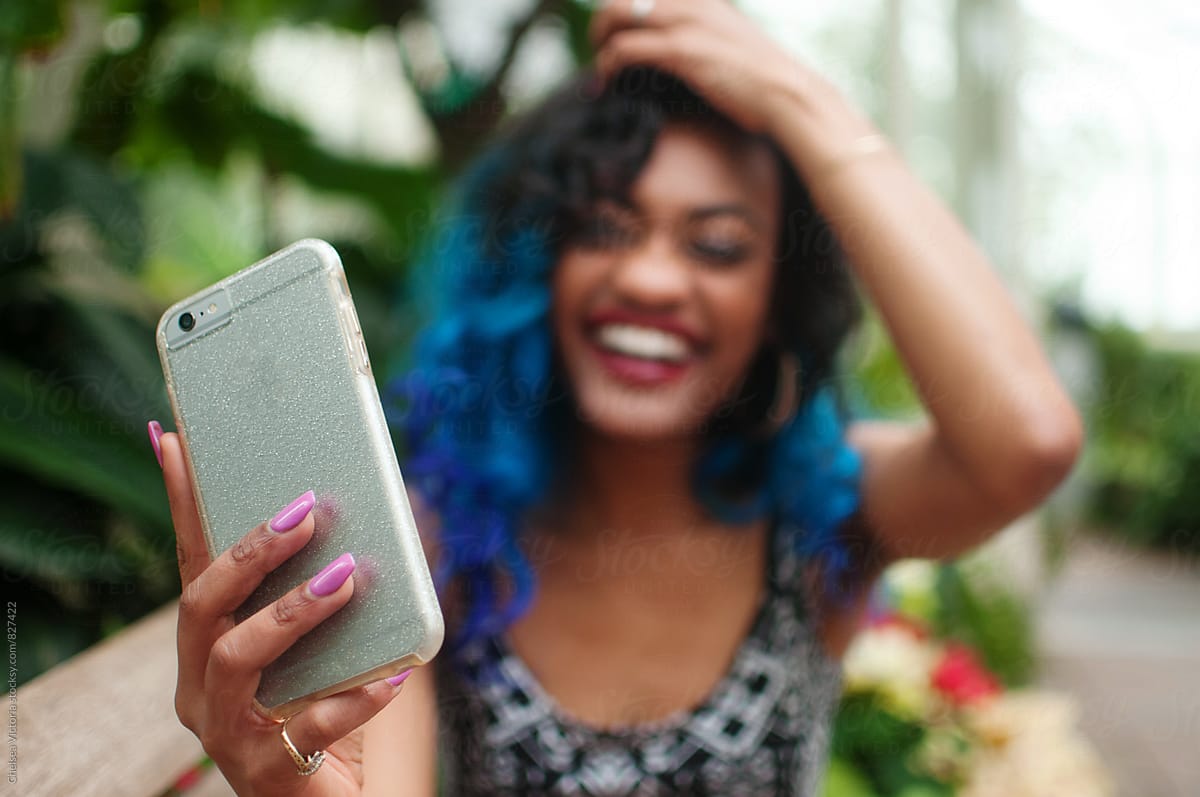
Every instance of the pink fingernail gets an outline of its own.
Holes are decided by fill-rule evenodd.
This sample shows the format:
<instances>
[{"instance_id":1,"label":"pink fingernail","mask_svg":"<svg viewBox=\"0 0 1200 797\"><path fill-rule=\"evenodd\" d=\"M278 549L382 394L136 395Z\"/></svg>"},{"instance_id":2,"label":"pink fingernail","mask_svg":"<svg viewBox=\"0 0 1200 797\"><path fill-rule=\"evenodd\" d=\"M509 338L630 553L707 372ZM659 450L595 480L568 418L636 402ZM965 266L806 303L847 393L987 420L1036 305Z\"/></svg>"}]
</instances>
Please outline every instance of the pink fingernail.
<instances>
[{"instance_id":1,"label":"pink fingernail","mask_svg":"<svg viewBox=\"0 0 1200 797\"><path fill-rule=\"evenodd\" d=\"M325 597L337 591L345 582L355 570L356 565L353 555L347 552L336 558L319 573L311 579L308 585L309 592L317 597Z\"/></svg>"},{"instance_id":2,"label":"pink fingernail","mask_svg":"<svg viewBox=\"0 0 1200 797\"><path fill-rule=\"evenodd\" d=\"M157 461L161 468L163 463L160 440L164 432L160 423L154 419L148 422L148 432L150 439Z\"/></svg>"},{"instance_id":3,"label":"pink fingernail","mask_svg":"<svg viewBox=\"0 0 1200 797\"><path fill-rule=\"evenodd\" d=\"M388 683L394 686L398 686L401 684L413 673L414 669L411 668L399 674L386 679Z\"/></svg>"},{"instance_id":4,"label":"pink fingernail","mask_svg":"<svg viewBox=\"0 0 1200 797\"><path fill-rule=\"evenodd\" d=\"M315 497L313 491L309 490L299 496L279 511L269 523L269 528L273 531L279 533L289 531L298 526L314 507L315 503Z\"/></svg>"}]
</instances>

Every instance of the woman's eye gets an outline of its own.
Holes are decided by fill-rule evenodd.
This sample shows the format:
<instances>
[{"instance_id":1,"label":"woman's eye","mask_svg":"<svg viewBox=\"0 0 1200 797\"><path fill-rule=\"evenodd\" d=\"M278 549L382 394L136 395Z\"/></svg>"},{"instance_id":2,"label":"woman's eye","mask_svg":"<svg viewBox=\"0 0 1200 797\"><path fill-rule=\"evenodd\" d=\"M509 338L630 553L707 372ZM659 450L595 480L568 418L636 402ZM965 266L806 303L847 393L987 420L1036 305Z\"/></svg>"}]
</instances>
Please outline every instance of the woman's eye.
<instances>
[{"instance_id":1,"label":"woman's eye","mask_svg":"<svg viewBox=\"0 0 1200 797\"><path fill-rule=\"evenodd\" d=\"M691 247L694 253L701 258L713 262L723 264L732 264L745 259L749 252L749 247L740 241L735 241L719 239L693 241Z\"/></svg>"}]
</instances>

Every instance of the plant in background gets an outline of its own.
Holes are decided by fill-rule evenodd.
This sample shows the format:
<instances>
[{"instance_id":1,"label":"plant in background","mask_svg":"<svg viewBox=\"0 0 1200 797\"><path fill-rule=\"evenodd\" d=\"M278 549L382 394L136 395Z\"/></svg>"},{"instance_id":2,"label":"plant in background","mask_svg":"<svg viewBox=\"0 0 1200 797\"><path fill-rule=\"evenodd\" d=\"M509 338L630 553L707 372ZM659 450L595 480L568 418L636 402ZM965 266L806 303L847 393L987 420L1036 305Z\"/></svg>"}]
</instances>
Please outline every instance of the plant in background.
<instances>
[{"instance_id":1,"label":"plant in background","mask_svg":"<svg viewBox=\"0 0 1200 797\"><path fill-rule=\"evenodd\" d=\"M844 693L835 721L831 757L823 797L990 797L1002 794L1008 797L1107 797L1115 793L1112 782L1089 745L1075 730L1076 710L1068 697L1049 692L1011 687L963 637L992 638L967 625L990 617L990 606L1001 605L1002 614L1014 605L962 580L956 565L909 559L890 568L876 591L870 619L851 644L844 657ZM960 615L942 605L945 595L976 608ZM1009 665L1011 673L1024 673L1028 655L1020 651ZM939 627L954 636L942 636Z\"/></svg>"},{"instance_id":2,"label":"plant in background","mask_svg":"<svg viewBox=\"0 0 1200 797\"><path fill-rule=\"evenodd\" d=\"M16 117L0 115L5 157L0 214L0 257L6 287L0 301L0 553L9 598L20 602L22 647L17 676L20 683L169 599L178 589L168 511L159 496L161 478L153 459L145 461L144 419L166 414L148 311L152 304L136 284L135 270L145 253L145 230L134 184L85 152L67 151L54 154L16 147ZM53 43L47 18L57 21L52 4L25 4L20 7L40 10L27 39L16 35L17 26L4 31L11 49L0 52L7 69L21 48L46 48Z\"/></svg>"},{"instance_id":3,"label":"plant in background","mask_svg":"<svg viewBox=\"0 0 1200 797\"><path fill-rule=\"evenodd\" d=\"M1099 361L1101 377L1094 405L1087 410L1091 441L1086 463L1093 486L1088 520L1129 541L1183 552L1200 553L1200 438L1195 429L1196 406L1200 406L1200 356L1192 351L1177 351L1153 348L1138 334L1118 324L1090 328L1089 333Z\"/></svg>"},{"instance_id":4,"label":"plant in background","mask_svg":"<svg viewBox=\"0 0 1200 797\"><path fill-rule=\"evenodd\" d=\"M154 322L169 303L306 234L330 239L343 257L373 361L384 370L412 332L402 288L410 254L425 233L443 181L488 135L507 109L504 83L522 38L536 21L559 21L573 53L584 53L589 9L569 0L541 3L496 38L503 57L493 69L468 74L451 60L445 75L413 74L419 65L396 62L395 82L416 87L419 108L436 139L425 161L402 162L339 149L256 84L250 64L264 35L346 45L359 56L380 41L398 42L400 28L424 19L437 49L439 34L420 0L389 3L278 0L222 7L129 0L76 4L41 0L0 4L0 270L6 285L0 300L0 560L9 599L21 604L21 655L17 680L21 684L179 595L174 539L157 466L146 442L145 422L170 417L154 344ZM322 49L303 53L319 84Z\"/></svg>"}]
</instances>

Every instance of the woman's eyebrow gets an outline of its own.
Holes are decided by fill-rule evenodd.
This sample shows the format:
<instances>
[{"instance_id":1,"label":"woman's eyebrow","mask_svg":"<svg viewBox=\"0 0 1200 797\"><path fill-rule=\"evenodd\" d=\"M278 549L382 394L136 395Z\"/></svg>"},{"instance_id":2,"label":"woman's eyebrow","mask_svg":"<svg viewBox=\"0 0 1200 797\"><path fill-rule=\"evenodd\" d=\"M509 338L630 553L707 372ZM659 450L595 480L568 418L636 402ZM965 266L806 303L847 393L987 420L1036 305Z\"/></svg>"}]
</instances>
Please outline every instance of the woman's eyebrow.
<instances>
[{"instance_id":1,"label":"woman's eyebrow","mask_svg":"<svg viewBox=\"0 0 1200 797\"><path fill-rule=\"evenodd\" d=\"M686 215L686 223L694 223L715 217L732 215L741 219L756 230L761 230L763 226L763 219L752 207L744 203L733 201L703 206L689 210ZM633 196L626 199L609 199L615 207L640 215L645 212L643 207Z\"/></svg>"},{"instance_id":2,"label":"woman's eyebrow","mask_svg":"<svg viewBox=\"0 0 1200 797\"><path fill-rule=\"evenodd\" d=\"M754 227L760 226L759 214L745 204L733 202L702 207L690 211L688 215L689 221L701 221L715 216L732 215L738 216Z\"/></svg>"}]
</instances>

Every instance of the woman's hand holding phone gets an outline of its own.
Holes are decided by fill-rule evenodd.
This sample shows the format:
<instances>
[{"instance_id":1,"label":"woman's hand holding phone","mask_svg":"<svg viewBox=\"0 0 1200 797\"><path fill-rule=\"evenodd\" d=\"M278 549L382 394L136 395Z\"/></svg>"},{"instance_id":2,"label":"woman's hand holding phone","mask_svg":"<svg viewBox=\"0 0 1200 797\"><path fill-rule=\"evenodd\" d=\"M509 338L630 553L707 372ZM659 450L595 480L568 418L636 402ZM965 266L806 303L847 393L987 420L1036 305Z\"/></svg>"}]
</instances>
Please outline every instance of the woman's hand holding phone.
<instances>
[{"instance_id":1,"label":"woman's hand holding phone","mask_svg":"<svg viewBox=\"0 0 1200 797\"><path fill-rule=\"evenodd\" d=\"M175 704L180 721L192 731L239 795L360 795L363 783L361 726L397 696L408 673L339 693L312 703L287 723L288 735L301 755L325 750L325 761L312 776L302 776L284 744L279 723L259 713L253 704L262 669L306 633L348 603L354 591L353 556L342 555L311 579L238 624L233 613L269 573L305 546L314 532L311 495L305 495L247 533L239 542L212 561L209 555L179 439L151 424L151 438L162 465L175 530L182 585L178 629L178 677Z\"/></svg>"}]
</instances>

